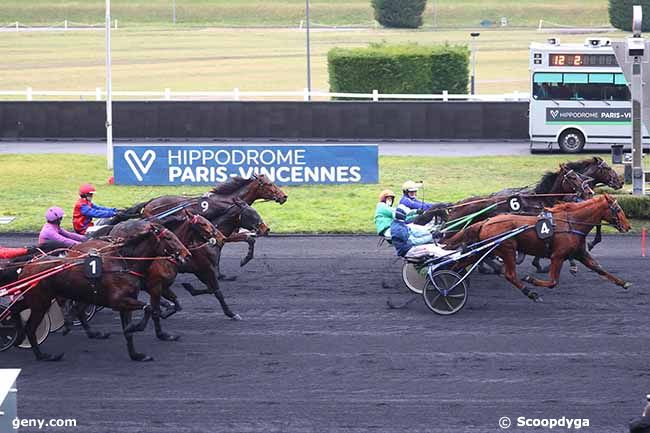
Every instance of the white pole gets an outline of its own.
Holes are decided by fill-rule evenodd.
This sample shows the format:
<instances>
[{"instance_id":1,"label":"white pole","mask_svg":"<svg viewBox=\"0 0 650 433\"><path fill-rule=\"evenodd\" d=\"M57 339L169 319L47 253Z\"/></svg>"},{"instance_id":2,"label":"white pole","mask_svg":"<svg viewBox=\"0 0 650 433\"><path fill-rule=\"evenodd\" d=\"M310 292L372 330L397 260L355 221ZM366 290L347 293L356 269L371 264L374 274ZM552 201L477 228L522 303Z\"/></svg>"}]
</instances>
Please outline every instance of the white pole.
<instances>
[{"instance_id":1,"label":"white pole","mask_svg":"<svg viewBox=\"0 0 650 433\"><path fill-rule=\"evenodd\" d=\"M106 16L105 20L106 46L106 118L107 158L107 167L109 170L113 169L113 144L112 121L112 90L111 67L111 35L110 0L106 0Z\"/></svg>"},{"instance_id":2,"label":"white pole","mask_svg":"<svg viewBox=\"0 0 650 433\"><path fill-rule=\"evenodd\" d=\"M307 79L308 99L310 102L311 98L311 61L310 56L311 58L310 47L310 4L309 0L306 0L306 44L307 66Z\"/></svg>"}]
</instances>

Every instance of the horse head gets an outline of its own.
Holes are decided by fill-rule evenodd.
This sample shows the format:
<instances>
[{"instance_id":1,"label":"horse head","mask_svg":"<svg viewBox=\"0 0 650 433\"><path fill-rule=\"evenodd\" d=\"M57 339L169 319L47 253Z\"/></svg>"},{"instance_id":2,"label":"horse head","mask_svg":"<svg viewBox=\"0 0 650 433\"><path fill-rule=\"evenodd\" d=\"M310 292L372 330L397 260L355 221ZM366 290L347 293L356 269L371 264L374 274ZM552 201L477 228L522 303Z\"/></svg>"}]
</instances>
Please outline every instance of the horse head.
<instances>
[{"instance_id":1,"label":"horse head","mask_svg":"<svg viewBox=\"0 0 650 433\"><path fill-rule=\"evenodd\" d=\"M261 236L267 235L270 231L270 228L265 224L260 215L252 206L247 206L242 209L240 216L240 226L245 229L250 230Z\"/></svg>"},{"instance_id":2,"label":"horse head","mask_svg":"<svg viewBox=\"0 0 650 433\"><path fill-rule=\"evenodd\" d=\"M624 182L623 178L600 157L596 156L587 161L585 168L581 172L582 174L593 178L593 182L590 186L594 186L597 184L603 184L617 190L622 188L624 186Z\"/></svg>"},{"instance_id":3,"label":"horse head","mask_svg":"<svg viewBox=\"0 0 650 433\"><path fill-rule=\"evenodd\" d=\"M253 184L256 188L256 199L268 200L272 200L280 204L284 204L287 200L288 196L264 174L256 175L254 174L250 179L255 182Z\"/></svg>"},{"instance_id":4,"label":"horse head","mask_svg":"<svg viewBox=\"0 0 650 433\"><path fill-rule=\"evenodd\" d=\"M611 196L605 193L603 196L607 204L607 208L602 218L616 228L620 232L624 233L629 231L632 228L624 212L616 199Z\"/></svg>"},{"instance_id":5,"label":"horse head","mask_svg":"<svg viewBox=\"0 0 650 433\"><path fill-rule=\"evenodd\" d=\"M200 215L187 212L188 217L188 221L192 228L205 242L222 247L226 238L210 221Z\"/></svg>"},{"instance_id":6,"label":"horse head","mask_svg":"<svg viewBox=\"0 0 650 433\"><path fill-rule=\"evenodd\" d=\"M590 199L594 196L594 192L590 186L590 182L594 180L591 177L581 174L574 170L569 168L564 164L560 164L560 170L558 178L560 179L560 188L562 192L573 192L580 198L584 200Z\"/></svg>"}]
</instances>

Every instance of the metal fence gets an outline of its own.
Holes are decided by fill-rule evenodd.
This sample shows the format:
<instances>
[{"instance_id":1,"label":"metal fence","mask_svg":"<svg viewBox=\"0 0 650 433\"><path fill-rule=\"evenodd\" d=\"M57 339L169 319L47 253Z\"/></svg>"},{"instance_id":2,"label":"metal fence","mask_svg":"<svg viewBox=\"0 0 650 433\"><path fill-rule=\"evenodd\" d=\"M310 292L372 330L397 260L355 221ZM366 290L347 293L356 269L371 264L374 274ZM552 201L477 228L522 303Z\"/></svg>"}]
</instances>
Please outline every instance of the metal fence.
<instances>
[{"instance_id":1,"label":"metal fence","mask_svg":"<svg viewBox=\"0 0 650 433\"><path fill-rule=\"evenodd\" d=\"M112 91L112 97L116 99L157 100L250 100L275 98L293 100L302 100L307 101L313 99L323 100L340 99L354 99L378 101L383 100L413 100L450 101L456 100L473 101L528 101L529 93L515 92L500 94L451 94L445 91L439 94L383 94L374 89L371 93L343 93L316 91L305 89L301 91L242 91L238 88L228 91L173 91L168 87L162 91ZM19 97L24 100L31 101L37 98L72 98L76 100L82 100L86 99L100 101L106 99L106 92L101 87L91 91L61 91L39 90L29 87L23 90L0 90L0 98Z\"/></svg>"}]
</instances>

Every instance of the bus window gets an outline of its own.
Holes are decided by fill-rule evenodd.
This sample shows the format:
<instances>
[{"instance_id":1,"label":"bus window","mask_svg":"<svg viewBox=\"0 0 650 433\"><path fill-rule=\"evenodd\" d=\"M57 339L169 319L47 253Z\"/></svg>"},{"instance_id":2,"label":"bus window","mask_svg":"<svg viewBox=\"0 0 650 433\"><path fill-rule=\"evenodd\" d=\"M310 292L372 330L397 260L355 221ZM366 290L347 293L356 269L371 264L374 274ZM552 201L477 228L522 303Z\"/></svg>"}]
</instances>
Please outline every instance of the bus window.
<instances>
[{"instance_id":1,"label":"bus window","mask_svg":"<svg viewBox=\"0 0 650 433\"><path fill-rule=\"evenodd\" d=\"M630 100L629 91L622 74L604 73L535 73L533 77L533 98L539 100L555 100L614 101L626 101Z\"/></svg>"}]
</instances>

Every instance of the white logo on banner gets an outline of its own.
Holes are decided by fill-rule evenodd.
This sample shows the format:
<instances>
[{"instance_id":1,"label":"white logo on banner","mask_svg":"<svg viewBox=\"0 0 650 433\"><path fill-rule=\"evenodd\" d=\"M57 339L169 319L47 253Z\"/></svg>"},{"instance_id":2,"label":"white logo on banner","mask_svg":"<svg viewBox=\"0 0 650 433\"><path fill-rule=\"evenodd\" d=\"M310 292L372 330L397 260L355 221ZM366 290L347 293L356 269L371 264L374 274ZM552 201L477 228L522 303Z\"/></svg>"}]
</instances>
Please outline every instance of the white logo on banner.
<instances>
[{"instance_id":1,"label":"white logo on banner","mask_svg":"<svg viewBox=\"0 0 650 433\"><path fill-rule=\"evenodd\" d=\"M143 153L142 157L138 157L138 156L134 150L128 150L124 153L124 157L138 181L143 182L143 176L148 173L156 158L156 155L154 151L150 149Z\"/></svg>"},{"instance_id":2,"label":"white logo on banner","mask_svg":"<svg viewBox=\"0 0 650 433\"><path fill-rule=\"evenodd\" d=\"M553 118L556 118L558 116L559 112L559 110L550 110L550 113Z\"/></svg>"}]
</instances>

